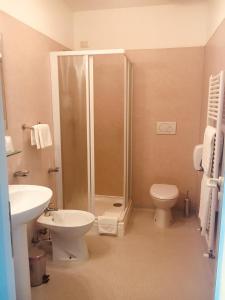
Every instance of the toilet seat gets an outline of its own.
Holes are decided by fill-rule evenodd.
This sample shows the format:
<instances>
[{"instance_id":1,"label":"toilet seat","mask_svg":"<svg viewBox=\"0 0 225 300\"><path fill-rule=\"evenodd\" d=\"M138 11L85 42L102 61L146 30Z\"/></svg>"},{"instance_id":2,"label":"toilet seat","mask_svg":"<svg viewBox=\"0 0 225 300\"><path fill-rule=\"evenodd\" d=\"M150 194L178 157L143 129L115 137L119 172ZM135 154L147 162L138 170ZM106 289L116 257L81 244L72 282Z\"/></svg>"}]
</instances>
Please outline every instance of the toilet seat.
<instances>
[{"instance_id":1,"label":"toilet seat","mask_svg":"<svg viewBox=\"0 0 225 300\"><path fill-rule=\"evenodd\" d=\"M160 184L153 184L150 190L150 193L152 196L161 200L168 200L173 199L178 197L179 193L178 189L176 185Z\"/></svg>"}]
</instances>

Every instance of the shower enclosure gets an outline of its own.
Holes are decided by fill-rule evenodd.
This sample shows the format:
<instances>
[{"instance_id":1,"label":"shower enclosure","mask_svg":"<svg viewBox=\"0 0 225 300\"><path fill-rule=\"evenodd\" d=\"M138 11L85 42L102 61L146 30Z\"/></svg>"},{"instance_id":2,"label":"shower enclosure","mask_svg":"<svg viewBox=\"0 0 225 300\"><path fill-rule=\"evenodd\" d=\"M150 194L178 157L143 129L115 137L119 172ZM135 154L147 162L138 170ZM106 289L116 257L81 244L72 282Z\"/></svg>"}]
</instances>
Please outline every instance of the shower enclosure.
<instances>
[{"instance_id":1,"label":"shower enclosure","mask_svg":"<svg viewBox=\"0 0 225 300\"><path fill-rule=\"evenodd\" d=\"M55 161L60 170L57 176L57 204L59 208L89 210L97 216L109 214L119 216L119 221L123 219L131 202L131 109L132 87L132 66L126 55L125 50L72 51L51 52L51 70L55 151Z\"/></svg>"}]
</instances>

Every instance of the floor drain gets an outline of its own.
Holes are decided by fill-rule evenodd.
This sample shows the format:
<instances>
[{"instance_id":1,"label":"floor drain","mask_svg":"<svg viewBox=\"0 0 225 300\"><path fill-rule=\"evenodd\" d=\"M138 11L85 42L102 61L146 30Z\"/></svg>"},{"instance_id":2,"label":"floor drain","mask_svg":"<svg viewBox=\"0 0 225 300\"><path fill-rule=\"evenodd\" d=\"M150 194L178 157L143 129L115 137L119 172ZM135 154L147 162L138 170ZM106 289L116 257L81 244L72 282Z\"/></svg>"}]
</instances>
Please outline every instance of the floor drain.
<instances>
[{"instance_id":1,"label":"floor drain","mask_svg":"<svg viewBox=\"0 0 225 300\"><path fill-rule=\"evenodd\" d=\"M117 207L121 207L123 205L120 203L114 203L113 206Z\"/></svg>"}]
</instances>

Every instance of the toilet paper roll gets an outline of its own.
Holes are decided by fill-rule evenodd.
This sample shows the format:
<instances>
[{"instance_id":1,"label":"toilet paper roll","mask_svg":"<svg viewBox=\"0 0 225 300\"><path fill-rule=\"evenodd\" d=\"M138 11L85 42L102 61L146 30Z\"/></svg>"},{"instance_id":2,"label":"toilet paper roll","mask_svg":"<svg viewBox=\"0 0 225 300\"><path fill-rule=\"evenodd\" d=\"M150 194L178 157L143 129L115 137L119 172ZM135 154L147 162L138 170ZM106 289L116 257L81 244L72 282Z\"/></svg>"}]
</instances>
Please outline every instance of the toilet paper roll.
<instances>
[{"instance_id":1,"label":"toilet paper roll","mask_svg":"<svg viewBox=\"0 0 225 300\"><path fill-rule=\"evenodd\" d=\"M5 143L6 153L11 153L15 151L14 148L12 138L11 136L5 136Z\"/></svg>"}]
</instances>

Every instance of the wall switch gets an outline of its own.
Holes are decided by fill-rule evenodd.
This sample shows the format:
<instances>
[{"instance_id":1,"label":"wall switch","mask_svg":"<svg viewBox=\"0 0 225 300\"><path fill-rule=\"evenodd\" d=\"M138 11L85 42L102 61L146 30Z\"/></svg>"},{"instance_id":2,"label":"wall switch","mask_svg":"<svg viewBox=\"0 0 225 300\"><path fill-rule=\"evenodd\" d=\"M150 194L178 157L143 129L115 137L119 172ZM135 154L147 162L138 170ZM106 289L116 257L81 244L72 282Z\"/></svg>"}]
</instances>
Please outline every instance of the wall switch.
<instances>
[{"instance_id":1,"label":"wall switch","mask_svg":"<svg viewBox=\"0 0 225 300\"><path fill-rule=\"evenodd\" d=\"M176 122L157 122L156 127L156 132L157 134L172 135L176 134Z\"/></svg>"}]
</instances>

